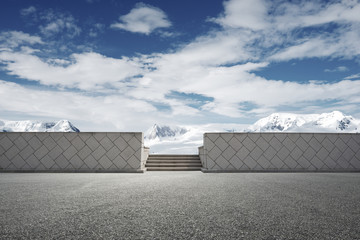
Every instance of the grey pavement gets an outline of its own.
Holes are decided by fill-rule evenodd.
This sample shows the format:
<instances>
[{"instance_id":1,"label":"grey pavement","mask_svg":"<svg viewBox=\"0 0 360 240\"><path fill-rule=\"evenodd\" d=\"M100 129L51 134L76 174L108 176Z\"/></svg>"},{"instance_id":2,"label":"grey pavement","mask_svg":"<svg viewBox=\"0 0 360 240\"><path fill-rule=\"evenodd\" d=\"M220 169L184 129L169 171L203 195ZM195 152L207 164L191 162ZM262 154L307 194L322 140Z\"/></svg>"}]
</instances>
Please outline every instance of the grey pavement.
<instances>
[{"instance_id":1,"label":"grey pavement","mask_svg":"<svg viewBox=\"0 0 360 240\"><path fill-rule=\"evenodd\" d=\"M0 173L0 239L268 239L360 239L360 173L232 173L204 174L200 172L148 172L144 174L54 173Z\"/></svg>"}]
</instances>

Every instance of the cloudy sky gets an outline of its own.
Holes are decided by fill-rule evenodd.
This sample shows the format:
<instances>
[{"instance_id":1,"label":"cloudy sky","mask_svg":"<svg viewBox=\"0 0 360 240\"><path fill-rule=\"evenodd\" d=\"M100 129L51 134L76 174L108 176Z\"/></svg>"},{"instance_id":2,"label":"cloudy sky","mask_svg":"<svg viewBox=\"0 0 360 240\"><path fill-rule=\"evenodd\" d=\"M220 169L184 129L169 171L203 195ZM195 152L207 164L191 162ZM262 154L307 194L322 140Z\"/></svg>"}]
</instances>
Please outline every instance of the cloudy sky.
<instances>
[{"instance_id":1,"label":"cloudy sky","mask_svg":"<svg viewBox=\"0 0 360 240\"><path fill-rule=\"evenodd\" d=\"M51 0L1 0L0 5L0 118L7 120L51 120L68 119L83 131L144 131L155 123L179 125L191 125L213 123L251 123L274 112L319 113L337 110L360 118L360 2L351 0L335 1L293 1L231 0L227 1L155 0L139 2L131 0Z\"/></svg>"}]
</instances>

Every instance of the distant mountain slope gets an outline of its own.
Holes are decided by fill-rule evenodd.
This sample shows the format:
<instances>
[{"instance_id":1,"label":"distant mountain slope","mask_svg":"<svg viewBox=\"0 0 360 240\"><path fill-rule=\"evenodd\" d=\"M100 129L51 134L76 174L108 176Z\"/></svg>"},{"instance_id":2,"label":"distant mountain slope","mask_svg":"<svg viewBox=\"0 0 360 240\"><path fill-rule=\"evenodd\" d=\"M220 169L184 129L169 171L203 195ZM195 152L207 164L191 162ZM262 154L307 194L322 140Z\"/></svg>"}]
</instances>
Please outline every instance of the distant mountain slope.
<instances>
[{"instance_id":1,"label":"distant mountain slope","mask_svg":"<svg viewBox=\"0 0 360 240\"><path fill-rule=\"evenodd\" d=\"M29 120L25 121L10 121L0 120L0 132L79 132L81 131L77 128L67 120L62 120L55 122L51 122L33 121Z\"/></svg>"},{"instance_id":2,"label":"distant mountain slope","mask_svg":"<svg viewBox=\"0 0 360 240\"><path fill-rule=\"evenodd\" d=\"M148 130L145 134L145 139L152 140L165 138L172 137L180 136L184 134L188 131L186 128L172 126L160 125L154 124L153 127Z\"/></svg>"},{"instance_id":3,"label":"distant mountain slope","mask_svg":"<svg viewBox=\"0 0 360 240\"><path fill-rule=\"evenodd\" d=\"M256 122L245 130L247 132L315 132L359 132L360 128L360 120L356 119L351 116L346 116L342 113L338 111L334 111L330 113L314 114L302 114L280 113L274 113L267 117L261 119Z\"/></svg>"},{"instance_id":4,"label":"distant mountain slope","mask_svg":"<svg viewBox=\"0 0 360 240\"><path fill-rule=\"evenodd\" d=\"M158 152L167 153L189 153L188 151L192 152L190 153L196 152L197 147L195 146L199 146L202 144L198 141L200 138L195 130L191 128L185 127L176 126L162 125L155 124L145 132L144 142L145 146L150 147L150 152L155 153L160 153ZM194 134L196 135L195 139L199 142L193 143Z\"/></svg>"},{"instance_id":5,"label":"distant mountain slope","mask_svg":"<svg viewBox=\"0 0 360 240\"><path fill-rule=\"evenodd\" d=\"M230 131L228 129L238 129L238 131L242 131L245 126L237 124L216 124L176 126L165 125L161 125L155 124L145 132L145 146L150 147L150 152L155 153L191 154L198 154L198 147L203 145L203 134L206 132L217 132Z\"/></svg>"},{"instance_id":6,"label":"distant mountain slope","mask_svg":"<svg viewBox=\"0 0 360 240\"><path fill-rule=\"evenodd\" d=\"M150 152L155 153L197 153L197 148L203 144L203 134L206 132L288 132L360 132L360 120L356 119L351 116L346 116L338 110L330 113L314 114L302 114L280 113L275 113L259 120L252 125L236 124L216 124L198 125L184 126L154 125L145 132L145 146L150 147Z\"/></svg>"}]
</instances>

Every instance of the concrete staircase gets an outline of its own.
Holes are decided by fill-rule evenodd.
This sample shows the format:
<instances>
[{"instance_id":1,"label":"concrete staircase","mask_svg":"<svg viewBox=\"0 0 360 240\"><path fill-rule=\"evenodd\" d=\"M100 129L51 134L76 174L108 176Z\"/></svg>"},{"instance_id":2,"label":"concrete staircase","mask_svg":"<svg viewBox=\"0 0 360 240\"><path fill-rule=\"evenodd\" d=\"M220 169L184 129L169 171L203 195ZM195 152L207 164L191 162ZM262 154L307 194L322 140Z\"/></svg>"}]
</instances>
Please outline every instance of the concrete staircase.
<instances>
[{"instance_id":1,"label":"concrete staircase","mask_svg":"<svg viewBox=\"0 0 360 240\"><path fill-rule=\"evenodd\" d=\"M146 164L147 171L200 171L202 165L200 160L199 155L179 155L159 154L158 154L149 155Z\"/></svg>"}]
</instances>

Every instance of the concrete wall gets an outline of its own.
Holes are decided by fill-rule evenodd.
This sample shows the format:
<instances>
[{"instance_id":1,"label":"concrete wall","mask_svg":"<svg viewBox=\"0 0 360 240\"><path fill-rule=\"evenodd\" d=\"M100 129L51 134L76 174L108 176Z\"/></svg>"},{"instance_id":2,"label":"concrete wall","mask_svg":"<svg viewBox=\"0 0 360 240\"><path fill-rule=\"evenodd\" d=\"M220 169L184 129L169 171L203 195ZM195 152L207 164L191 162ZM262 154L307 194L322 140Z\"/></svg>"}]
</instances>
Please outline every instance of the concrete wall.
<instances>
[{"instance_id":1,"label":"concrete wall","mask_svg":"<svg viewBox=\"0 0 360 240\"><path fill-rule=\"evenodd\" d=\"M204 165L205 167L205 155L204 146L200 146L199 148L198 146L199 157L203 167Z\"/></svg>"},{"instance_id":2,"label":"concrete wall","mask_svg":"<svg viewBox=\"0 0 360 240\"><path fill-rule=\"evenodd\" d=\"M348 171L360 171L360 134L314 133L205 133L204 136L203 161L203 172L242 171L339 171L343 172Z\"/></svg>"},{"instance_id":3,"label":"concrete wall","mask_svg":"<svg viewBox=\"0 0 360 240\"><path fill-rule=\"evenodd\" d=\"M141 169L145 169L146 162L150 153L148 152L150 152L150 148L148 147L143 147L143 152L141 160Z\"/></svg>"},{"instance_id":4,"label":"concrete wall","mask_svg":"<svg viewBox=\"0 0 360 240\"><path fill-rule=\"evenodd\" d=\"M143 141L143 134L132 132L126 133L122 132L118 133L88 133L84 132L78 133L14 133L0 133L0 171L5 172L11 171L62 172L144 172L145 159Z\"/></svg>"}]
</instances>

